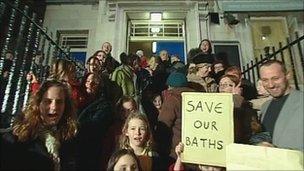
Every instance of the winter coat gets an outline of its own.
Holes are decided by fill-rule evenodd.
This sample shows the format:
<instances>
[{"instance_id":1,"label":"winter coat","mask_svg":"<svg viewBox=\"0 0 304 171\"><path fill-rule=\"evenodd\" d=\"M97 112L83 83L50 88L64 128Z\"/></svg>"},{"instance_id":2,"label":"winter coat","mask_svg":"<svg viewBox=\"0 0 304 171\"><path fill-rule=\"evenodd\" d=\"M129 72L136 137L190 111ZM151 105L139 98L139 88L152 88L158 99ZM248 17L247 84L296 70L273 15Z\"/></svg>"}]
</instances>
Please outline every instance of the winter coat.
<instances>
[{"instance_id":1,"label":"winter coat","mask_svg":"<svg viewBox=\"0 0 304 171\"><path fill-rule=\"evenodd\" d=\"M78 152L77 159L77 168L81 170L86 169L100 169L100 163L102 151L102 146L101 142L113 121L113 114L110 102L103 97L96 100L81 112L78 119L79 123L79 132L77 137L78 143L77 141L78 149L77 147Z\"/></svg>"},{"instance_id":2,"label":"winter coat","mask_svg":"<svg viewBox=\"0 0 304 171\"><path fill-rule=\"evenodd\" d=\"M121 87L122 89L123 95L131 96L132 97L136 97L136 93L137 95L135 84L134 86L135 75L130 66L124 65L122 65L115 69L116 70L112 73L111 80L117 83L117 85Z\"/></svg>"},{"instance_id":3,"label":"winter coat","mask_svg":"<svg viewBox=\"0 0 304 171\"><path fill-rule=\"evenodd\" d=\"M0 170L54 170L54 165L53 161L44 144L43 141L37 138L23 142L18 141L17 136L13 135L11 131L3 134L0 142L1 144L1 159ZM65 142L61 142L59 150L61 170L75 170L75 148L74 139Z\"/></svg>"},{"instance_id":4,"label":"winter coat","mask_svg":"<svg viewBox=\"0 0 304 171\"><path fill-rule=\"evenodd\" d=\"M197 83L201 85L202 87L198 90L197 91L207 92L211 93L213 92L217 92L217 85L214 79L210 77L202 78L201 77L196 75L197 74L188 74L187 77L188 83L189 81L191 86L191 83Z\"/></svg>"},{"instance_id":5,"label":"winter coat","mask_svg":"<svg viewBox=\"0 0 304 171\"><path fill-rule=\"evenodd\" d=\"M170 90L167 90L165 94L164 101L162 107L162 109L158 117L158 122L159 120L156 130L157 138L156 142L158 146L158 153L163 156L171 154L170 155L171 157L176 158L175 150L175 146L181 141L181 126L182 100L181 93L184 92L193 92L194 90L187 87L181 87L177 88L177 87Z\"/></svg>"}]
</instances>

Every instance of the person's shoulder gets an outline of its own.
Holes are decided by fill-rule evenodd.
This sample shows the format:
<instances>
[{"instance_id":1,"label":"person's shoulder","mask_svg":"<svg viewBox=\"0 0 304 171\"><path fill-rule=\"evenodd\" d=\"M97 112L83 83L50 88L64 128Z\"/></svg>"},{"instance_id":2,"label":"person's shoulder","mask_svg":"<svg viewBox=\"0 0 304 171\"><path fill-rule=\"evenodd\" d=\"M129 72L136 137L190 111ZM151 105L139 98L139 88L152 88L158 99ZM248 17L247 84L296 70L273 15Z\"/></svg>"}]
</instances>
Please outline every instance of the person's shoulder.
<instances>
[{"instance_id":1,"label":"person's shoulder","mask_svg":"<svg viewBox=\"0 0 304 171\"><path fill-rule=\"evenodd\" d=\"M1 139L3 142L12 143L13 143L17 141L17 137L13 134L11 129L9 128L8 128L2 132L1 135Z\"/></svg>"}]
</instances>

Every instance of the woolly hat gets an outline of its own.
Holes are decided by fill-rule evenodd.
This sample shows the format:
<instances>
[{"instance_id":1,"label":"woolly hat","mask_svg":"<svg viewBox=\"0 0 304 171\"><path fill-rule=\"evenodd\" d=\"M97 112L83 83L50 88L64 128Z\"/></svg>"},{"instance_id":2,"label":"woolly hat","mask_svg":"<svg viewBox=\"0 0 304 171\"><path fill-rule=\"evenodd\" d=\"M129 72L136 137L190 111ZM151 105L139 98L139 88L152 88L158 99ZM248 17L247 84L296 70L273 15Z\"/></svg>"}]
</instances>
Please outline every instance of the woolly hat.
<instances>
[{"instance_id":1,"label":"woolly hat","mask_svg":"<svg viewBox=\"0 0 304 171\"><path fill-rule=\"evenodd\" d=\"M172 72L167 79L166 83L168 86L175 87L186 87L188 84L187 78L186 78L185 74L178 72Z\"/></svg>"},{"instance_id":2,"label":"woolly hat","mask_svg":"<svg viewBox=\"0 0 304 171\"><path fill-rule=\"evenodd\" d=\"M214 60L213 56L209 54L198 53L198 54L193 57L193 63L196 64L203 64L201 63L213 64Z\"/></svg>"}]
</instances>

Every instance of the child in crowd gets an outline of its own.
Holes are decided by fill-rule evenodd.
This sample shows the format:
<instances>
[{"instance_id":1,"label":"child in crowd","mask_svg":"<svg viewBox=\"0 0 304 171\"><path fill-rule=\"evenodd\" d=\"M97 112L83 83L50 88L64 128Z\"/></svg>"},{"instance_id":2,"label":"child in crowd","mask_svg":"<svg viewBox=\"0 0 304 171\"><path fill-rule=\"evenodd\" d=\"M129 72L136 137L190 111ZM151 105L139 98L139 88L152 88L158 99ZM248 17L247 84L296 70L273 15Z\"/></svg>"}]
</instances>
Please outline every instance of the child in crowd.
<instances>
[{"instance_id":1,"label":"child in crowd","mask_svg":"<svg viewBox=\"0 0 304 171\"><path fill-rule=\"evenodd\" d=\"M152 151L152 136L148 121L145 115L137 113L133 113L127 118L122 130L122 134L120 138L120 148L123 149L132 149L136 155L139 159L140 163L142 169L146 171L152 170L153 158L151 158L157 156L157 154L156 153Z\"/></svg>"},{"instance_id":2,"label":"child in crowd","mask_svg":"<svg viewBox=\"0 0 304 171\"><path fill-rule=\"evenodd\" d=\"M105 170L104 166L105 166L113 152L119 147L119 139L122 133L122 131L121 131L126 120L130 114L138 111L138 106L136 102L132 97L128 96L122 96L118 101L116 104L115 109L114 118L113 122L107 132L105 136L106 138L103 139L101 143L104 148L103 149L101 156L102 156L101 163L102 170Z\"/></svg>"},{"instance_id":3,"label":"child in crowd","mask_svg":"<svg viewBox=\"0 0 304 171\"><path fill-rule=\"evenodd\" d=\"M120 149L122 150L119 150L112 155L108 163L107 171L122 171L127 170L134 171L138 171L142 170L140 168L139 162L136 156L132 150L124 149Z\"/></svg>"},{"instance_id":4,"label":"child in crowd","mask_svg":"<svg viewBox=\"0 0 304 171\"><path fill-rule=\"evenodd\" d=\"M117 112L116 110L116 115L118 115L123 118L127 118L129 114L134 112L138 111L138 107L137 103L134 98L133 98L130 96L122 96L117 103L116 106Z\"/></svg>"}]
</instances>

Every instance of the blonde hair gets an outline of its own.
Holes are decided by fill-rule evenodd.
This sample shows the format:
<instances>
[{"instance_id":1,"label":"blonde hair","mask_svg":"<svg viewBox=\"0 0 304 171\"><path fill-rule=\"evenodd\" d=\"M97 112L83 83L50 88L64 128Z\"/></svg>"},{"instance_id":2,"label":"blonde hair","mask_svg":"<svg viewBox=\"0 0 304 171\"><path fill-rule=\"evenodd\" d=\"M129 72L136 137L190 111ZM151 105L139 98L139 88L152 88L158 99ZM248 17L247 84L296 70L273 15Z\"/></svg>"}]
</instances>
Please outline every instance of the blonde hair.
<instances>
[{"instance_id":1,"label":"blonde hair","mask_svg":"<svg viewBox=\"0 0 304 171\"><path fill-rule=\"evenodd\" d=\"M146 125L146 141L144 144L144 148L145 148L149 151L153 150L152 149L153 139L152 134L147 117L143 114L141 114L137 112L136 112L134 113L133 113L128 116L122 129L122 133L120 137L120 146L119 144L120 149L132 149L132 146L131 148L129 140L128 136L126 136L127 131L129 126L129 122L133 119L139 119L143 121Z\"/></svg>"},{"instance_id":2,"label":"blonde hair","mask_svg":"<svg viewBox=\"0 0 304 171\"><path fill-rule=\"evenodd\" d=\"M41 114L39 108L39 106L43 99L44 94L48 91L49 88L54 87L61 87L65 95L65 107L64 112L60 120L57 125L57 129L59 134L59 141L70 139L76 135L77 129L76 114L76 110L72 101L70 95L68 87L64 84L58 81L54 80L49 80L42 84L42 85L39 89L30 99L29 105L24 112L19 115L16 119L13 124L13 134L17 136L19 141L23 142L38 137L39 132L43 127L43 123L41 118Z\"/></svg>"}]
</instances>

